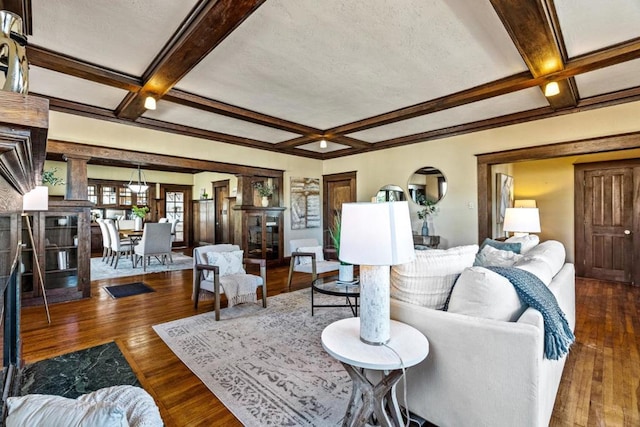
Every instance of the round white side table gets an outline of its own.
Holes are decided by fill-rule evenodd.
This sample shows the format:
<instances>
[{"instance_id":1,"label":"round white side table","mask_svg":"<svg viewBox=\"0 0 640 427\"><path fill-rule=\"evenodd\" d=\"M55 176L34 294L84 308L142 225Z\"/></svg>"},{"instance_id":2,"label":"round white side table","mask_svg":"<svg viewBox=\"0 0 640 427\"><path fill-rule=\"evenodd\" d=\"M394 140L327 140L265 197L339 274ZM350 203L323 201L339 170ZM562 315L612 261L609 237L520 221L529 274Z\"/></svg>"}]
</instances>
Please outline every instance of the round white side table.
<instances>
[{"instance_id":1,"label":"round white side table","mask_svg":"<svg viewBox=\"0 0 640 427\"><path fill-rule=\"evenodd\" d=\"M403 369L418 364L427 357L429 350L429 343L426 337L416 329L406 324L391 320L390 341L384 346L369 345L360 340L360 318L348 318L330 324L322 332L322 344L327 353L341 362L353 381L353 390L344 421L342 426L361 426L369 422L373 413L381 426L402 426L403 422L396 396L395 386L402 377ZM364 369L383 371L382 379L376 384L371 383L364 373Z\"/></svg>"}]
</instances>

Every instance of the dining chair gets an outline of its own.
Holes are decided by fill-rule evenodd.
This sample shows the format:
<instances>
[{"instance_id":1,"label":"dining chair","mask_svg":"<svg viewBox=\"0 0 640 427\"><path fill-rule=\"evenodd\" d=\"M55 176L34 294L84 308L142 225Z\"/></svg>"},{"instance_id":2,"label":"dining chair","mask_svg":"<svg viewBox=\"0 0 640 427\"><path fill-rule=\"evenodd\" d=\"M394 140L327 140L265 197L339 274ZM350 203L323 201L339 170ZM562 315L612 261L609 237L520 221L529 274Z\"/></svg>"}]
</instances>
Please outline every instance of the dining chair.
<instances>
[{"instance_id":1,"label":"dining chair","mask_svg":"<svg viewBox=\"0 0 640 427\"><path fill-rule=\"evenodd\" d=\"M143 269L146 273L146 267L150 262L152 256L157 258L161 264L168 266L167 257L171 258L171 224L167 223L145 223L144 225L142 237L138 244L134 247L134 268L138 266L138 261L142 261Z\"/></svg>"},{"instance_id":2,"label":"dining chair","mask_svg":"<svg viewBox=\"0 0 640 427\"><path fill-rule=\"evenodd\" d=\"M324 254L323 248L316 239L297 239L290 241L291 256L287 287L289 291L294 272L310 274L312 282L317 279L318 274L339 270L341 262L332 260L326 260Z\"/></svg>"},{"instance_id":3,"label":"dining chair","mask_svg":"<svg viewBox=\"0 0 640 427\"><path fill-rule=\"evenodd\" d=\"M132 251L133 245L130 240L122 240L119 235L119 232L116 228L114 221L110 219L105 219L105 223L109 232L111 248L112 255L110 264L114 264L114 260L115 262L114 269L117 268L118 262L122 254L125 254L132 257Z\"/></svg>"},{"instance_id":4,"label":"dining chair","mask_svg":"<svg viewBox=\"0 0 640 427\"><path fill-rule=\"evenodd\" d=\"M99 218L95 220L99 225L102 236L103 246L103 251L102 262L108 262L110 258L111 254L111 247L110 236L106 225L103 218Z\"/></svg>"},{"instance_id":5,"label":"dining chair","mask_svg":"<svg viewBox=\"0 0 640 427\"><path fill-rule=\"evenodd\" d=\"M254 258L243 258L243 252L238 245L227 244L201 246L194 248L193 255L194 264L193 269L193 290L192 299L197 310L199 298L211 295L214 300L215 320L220 320L220 295L225 293L230 306L246 302L253 302L257 296L257 288L262 286L262 305L266 309L267 303L266 260ZM260 266L260 276L246 273L246 264L255 264ZM252 288L252 292L248 295L242 293L242 289Z\"/></svg>"}]
</instances>

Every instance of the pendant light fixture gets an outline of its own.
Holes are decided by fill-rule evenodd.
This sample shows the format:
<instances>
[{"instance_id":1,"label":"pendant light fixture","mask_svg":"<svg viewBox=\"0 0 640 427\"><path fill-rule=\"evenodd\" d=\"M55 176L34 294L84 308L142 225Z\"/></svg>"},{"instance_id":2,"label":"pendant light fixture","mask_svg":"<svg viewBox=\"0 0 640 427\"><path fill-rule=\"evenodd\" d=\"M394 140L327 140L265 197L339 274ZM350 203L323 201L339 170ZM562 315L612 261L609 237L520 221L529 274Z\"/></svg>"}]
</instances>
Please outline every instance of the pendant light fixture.
<instances>
[{"instance_id":1,"label":"pendant light fixture","mask_svg":"<svg viewBox=\"0 0 640 427\"><path fill-rule=\"evenodd\" d=\"M147 191L148 187L149 187L146 182L144 175L141 171L140 165L138 165L138 176L137 183L133 183L134 171L132 171L131 179L127 186L132 192L137 193L141 193Z\"/></svg>"}]
</instances>

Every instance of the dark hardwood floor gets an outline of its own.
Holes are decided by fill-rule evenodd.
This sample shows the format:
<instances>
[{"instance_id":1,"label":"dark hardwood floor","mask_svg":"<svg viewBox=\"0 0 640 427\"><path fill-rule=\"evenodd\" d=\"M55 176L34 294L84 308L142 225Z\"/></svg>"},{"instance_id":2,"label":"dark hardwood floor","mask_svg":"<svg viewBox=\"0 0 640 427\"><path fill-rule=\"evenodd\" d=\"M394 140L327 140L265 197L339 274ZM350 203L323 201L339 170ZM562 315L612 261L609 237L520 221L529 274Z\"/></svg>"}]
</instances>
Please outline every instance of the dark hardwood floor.
<instances>
[{"instance_id":1,"label":"dark hardwood floor","mask_svg":"<svg viewBox=\"0 0 640 427\"><path fill-rule=\"evenodd\" d=\"M92 298L84 300L51 305L51 325L47 324L44 307L24 307L22 314L23 359L29 363L112 341L117 343L147 391L154 396L167 426L232 426L241 425L196 376L192 374L153 331L152 325L213 310L211 301L203 301L196 311L190 298L192 275L191 269L92 282ZM640 288L592 280L577 279L577 342L572 348L564 373L551 422L551 426L640 426L640 338L635 332L640 329ZM143 280L157 291L134 297L114 300L101 288L106 285L123 284ZM287 266L268 269L268 294L272 296L286 291ZM304 287L304 278L300 276L293 288Z\"/></svg>"}]
</instances>

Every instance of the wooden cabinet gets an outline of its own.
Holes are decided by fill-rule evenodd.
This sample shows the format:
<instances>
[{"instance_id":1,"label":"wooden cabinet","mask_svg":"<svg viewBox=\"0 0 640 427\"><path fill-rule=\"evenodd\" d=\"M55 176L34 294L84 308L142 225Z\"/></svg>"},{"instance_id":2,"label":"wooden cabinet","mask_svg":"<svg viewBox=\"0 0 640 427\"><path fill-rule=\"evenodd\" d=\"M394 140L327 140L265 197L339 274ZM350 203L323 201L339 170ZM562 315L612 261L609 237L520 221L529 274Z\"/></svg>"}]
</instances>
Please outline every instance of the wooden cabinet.
<instances>
[{"instance_id":1,"label":"wooden cabinet","mask_svg":"<svg viewBox=\"0 0 640 427\"><path fill-rule=\"evenodd\" d=\"M283 260L283 236L282 232L283 224L283 214L284 208L274 207L262 208L254 207L240 209L236 208L235 212L239 215L238 221L235 223L243 226L237 227L235 235L235 243L240 245L245 252L245 256L252 258L263 258L272 264L280 264Z\"/></svg>"},{"instance_id":2,"label":"wooden cabinet","mask_svg":"<svg viewBox=\"0 0 640 427\"><path fill-rule=\"evenodd\" d=\"M193 202L193 215L194 219L193 226L193 237L194 245L215 244L215 204L213 200L199 200Z\"/></svg>"},{"instance_id":3,"label":"wooden cabinet","mask_svg":"<svg viewBox=\"0 0 640 427\"><path fill-rule=\"evenodd\" d=\"M42 290L39 284L39 275L42 274L48 301L52 303L90 297L90 203L79 201L57 201L49 204L49 211L32 212L28 214L33 233L33 246L28 231L27 217L22 220L22 231L23 253L22 298L23 304L28 305L43 304ZM40 266L40 273L34 260L37 255Z\"/></svg>"}]
</instances>

